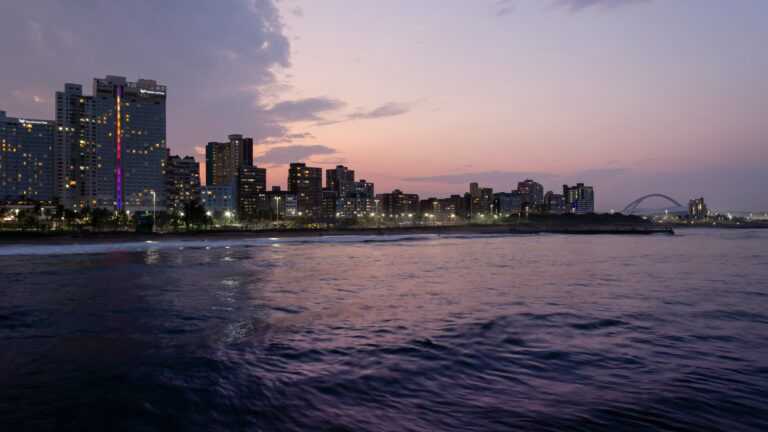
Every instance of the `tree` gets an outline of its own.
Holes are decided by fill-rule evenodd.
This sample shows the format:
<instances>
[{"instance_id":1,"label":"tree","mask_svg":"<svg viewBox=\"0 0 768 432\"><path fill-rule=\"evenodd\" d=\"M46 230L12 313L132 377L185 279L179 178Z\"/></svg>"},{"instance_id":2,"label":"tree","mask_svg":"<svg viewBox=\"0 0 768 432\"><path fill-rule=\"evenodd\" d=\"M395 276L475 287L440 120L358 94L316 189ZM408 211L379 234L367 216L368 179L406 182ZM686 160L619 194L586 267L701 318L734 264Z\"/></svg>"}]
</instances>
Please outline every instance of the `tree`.
<instances>
[{"instance_id":1,"label":"tree","mask_svg":"<svg viewBox=\"0 0 768 432\"><path fill-rule=\"evenodd\" d=\"M198 228L207 226L209 218L207 216L204 208L198 201L189 201L184 204L183 211L185 228L189 230L190 225L196 226Z\"/></svg>"},{"instance_id":2,"label":"tree","mask_svg":"<svg viewBox=\"0 0 768 432\"><path fill-rule=\"evenodd\" d=\"M78 223L78 214L76 211L68 209L63 209L63 215L64 225L70 228L74 228Z\"/></svg>"},{"instance_id":3,"label":"tree","mask_svg":"<svg viewBox=\"0 0 768 432\"><path fill-rule=\"evenodd\" d=\"M37 227L37 216L34 209L24 209L19 211L17 215L17 219L19 227L23 230L32 229Z\"/></svg>"},{"instance_id":4,"label":"tree","mask_svg":"<svg viewBox=\"0 0 768 432\"><path fill-rule=\"evenodd\" d=\"M155 220L153 221L155 229L162 229L166 227L170 224L175 224L175 215L172 214L166 211L159 211L154 213Z\"/></svg>"},{"instance_id":5,"label":"tree","mask_svg":"<svg viewBox=\"0 0 768 432\"><path fill-rule=\"evenodd\" d=\"M101 231L107 224L111 218L112 215L111 212L103 208L96 208L91 211L91 225L93 229Z\"/></svg>"}]
</instances>

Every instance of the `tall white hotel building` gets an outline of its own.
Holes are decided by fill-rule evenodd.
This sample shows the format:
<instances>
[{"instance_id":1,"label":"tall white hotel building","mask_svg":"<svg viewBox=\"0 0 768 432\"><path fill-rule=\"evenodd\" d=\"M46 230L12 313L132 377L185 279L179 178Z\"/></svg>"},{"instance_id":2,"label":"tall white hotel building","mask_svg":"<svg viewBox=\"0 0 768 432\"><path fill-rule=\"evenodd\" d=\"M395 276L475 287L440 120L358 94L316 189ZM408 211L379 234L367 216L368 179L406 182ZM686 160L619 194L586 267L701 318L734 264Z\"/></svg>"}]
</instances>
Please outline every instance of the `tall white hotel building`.
<instances>
[{"instance_id":1,"label":"tall white hotel building","mask_svg":"<svg viewBox=\"0 0 768 432\"><path fill-rule=\"evenodd\" d=\"M65 84L65 91L56 93L56 125L54 149L55 194L66 207L99 207L116 210L151 211L154 207L165 208L164 180L166 159L166 87L159 85L153 80L140 79L136 82L128 82L124 77L109 76L94 79L92 96L84 96L79 84Z\"/></svg>"}]
</instances>

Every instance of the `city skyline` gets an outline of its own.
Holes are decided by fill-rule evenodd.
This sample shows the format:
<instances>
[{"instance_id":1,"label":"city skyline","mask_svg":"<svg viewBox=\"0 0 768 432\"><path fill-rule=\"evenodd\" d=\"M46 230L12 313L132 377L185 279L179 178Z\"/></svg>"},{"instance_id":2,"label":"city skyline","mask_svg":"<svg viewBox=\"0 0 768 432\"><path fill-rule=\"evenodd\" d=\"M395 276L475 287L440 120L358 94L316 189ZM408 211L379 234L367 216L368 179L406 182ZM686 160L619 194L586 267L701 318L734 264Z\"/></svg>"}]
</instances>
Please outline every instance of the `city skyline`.
<instances>
[{"instance_id":1,"label":"city skyline","mask_svg":"<svg viewBox=\"0 0 768 432\"><path fill-rule=\"evenodd\" d=\"M458 193L472 180L504 192L524 178L533 178L554 191L561 185L582 182L595 185L599 192L598 210L618 209L642 194L660 192L684 201L704 194L713 208L763 211L768 205L759 190L768 179L765 113L768 109L768 90L762 78L768 73L768 54L758 48L768 32L764 24L768 5L741 0L736 8L714 2L669 5L658 2L553 2L548 6L525 1L474 3L366 4L253 1L226 3L214 11L204 4L191 4L188 11L170 3L127 11L113 4L90 8L72 8L52 2L47 9L11 3L1 19L8 34L1 43L5 51L20 58L0 86L0 108L11 117L52 119L54 93L66 82L87 84L90 77L117 74L133 79L149 77L168 86L168 147L176 154L205 158L199 149L232 133L255 137L254 163L269 168L267 182L284 186L287 163L303 161L315 166L349 165L382 190L400 189L427 197ZM93 15L115 9L147 22L114 35L117 41L133 41L117 55L95 35L107 29ZM239 23L240 33L211 34L211 41L202 41L195 31L224 22ZM347 17L336 32L325 32L333 5ZM170 22L178 34L169 37L156 23ZM193 16L210 11L210 23L200 24ZM398 20L403 21L402 33L385 32ZM642 26L652 23L655 35L649 35ZM514 37L525 29L526 40ZM70 61L59 56L76 54Z\"/></svg>"}]
</instances>

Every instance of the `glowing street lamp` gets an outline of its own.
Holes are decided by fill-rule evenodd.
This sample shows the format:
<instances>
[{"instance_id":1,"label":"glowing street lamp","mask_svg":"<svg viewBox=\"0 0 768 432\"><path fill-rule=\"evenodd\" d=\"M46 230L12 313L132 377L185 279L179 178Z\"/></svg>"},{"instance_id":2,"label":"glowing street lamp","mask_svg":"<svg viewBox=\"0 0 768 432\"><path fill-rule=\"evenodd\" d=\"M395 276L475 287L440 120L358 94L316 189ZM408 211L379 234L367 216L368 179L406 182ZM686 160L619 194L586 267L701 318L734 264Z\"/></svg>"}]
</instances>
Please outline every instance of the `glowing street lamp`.
<instances>
[{"instance_id":1,"label":"glowing street lamp","mask_svg":"<svg viewBox=\"0 0 768 432\"><path fill-rule=\"evenodd\" d=\"M275 197L276 203L276 223L279 224L279 217L280 205L279 207L280 197L278 196Z\"/></svg>"},{"instance_id":2,"label":"glowing street lamp","mask_svg":"<svg viewBox=\"0 0 768 432\"><path fill-rule=\"evenodd\" d=\"M153 199L153 217L152 222L153 222L152 226L153 232L155 231L156 217L156 194L154 190L151 192Z\"/></svg>"}]
</instances>

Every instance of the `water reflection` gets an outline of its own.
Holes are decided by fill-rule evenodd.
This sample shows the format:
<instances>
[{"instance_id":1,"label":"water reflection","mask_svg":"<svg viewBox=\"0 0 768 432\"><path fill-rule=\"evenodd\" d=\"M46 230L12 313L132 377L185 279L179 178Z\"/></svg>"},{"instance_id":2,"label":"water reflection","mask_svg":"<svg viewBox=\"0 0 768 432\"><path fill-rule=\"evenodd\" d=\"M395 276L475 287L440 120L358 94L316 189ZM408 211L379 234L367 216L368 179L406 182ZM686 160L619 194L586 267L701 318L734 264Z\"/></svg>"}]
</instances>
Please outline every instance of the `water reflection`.
<instances>
[{"instance_id":1,"label":"water reflection","mask_svg":"<svg viewBox=\"0 0 768 432\"><path fill-rule=\"evenodd\" d=\"M258 430L618 430L634 424L639 429L762 430L767 428L765 359L768 355L768 278L764 250L768 233L735 234L729 231L691 231L676 237L533 236L370 243L282 243L278 249L270 243L210 248L206 245L105 252L97 254L5 256L0 265L0 363L0 430L78 429L159 430L187 429Z\"/></svg>"}]
</instances>

